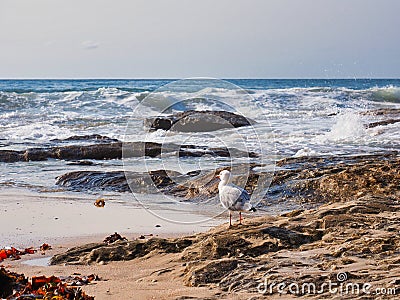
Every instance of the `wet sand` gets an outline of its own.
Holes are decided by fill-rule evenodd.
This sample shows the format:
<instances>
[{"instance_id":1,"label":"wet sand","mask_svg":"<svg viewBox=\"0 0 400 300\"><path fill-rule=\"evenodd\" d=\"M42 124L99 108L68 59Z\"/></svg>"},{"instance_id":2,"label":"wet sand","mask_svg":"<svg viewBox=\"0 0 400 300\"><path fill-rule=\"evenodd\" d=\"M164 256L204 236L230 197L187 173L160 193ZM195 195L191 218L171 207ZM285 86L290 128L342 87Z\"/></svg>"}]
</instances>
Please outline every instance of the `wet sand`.
<instances>
[{"instance_id":1,"label":"wet sand","mask_svg":"<svg viewBox=\"0 0 400 300\"><path fill-rule=\"evenodd\" d=\"M105 208L98 208L93 205L93 201L86 199L79 201L64 197L54 196L42 196L32 193L17 191L7 193L3 192L0 195L1 226L0 237L0 248L10 246L23 249L32 246L37 250L42 243L49 243L53 248L44 253L38 252L34 254L23 255L20 260L14 261L10 259L4 260L0 265L11 271L21 273L28 277L44 275L49 276L66 276L78 273L83 275L98 274L103 280L83 288L88 295L94 295L96 299L173 299L177 297L193 295L193 288L184 285L180 277L182 263L175 261L173 255L165 254L155 256L150 259L142 258L133 261L115 262L110 262L104 265L68 265L46 266L52 255L63 252L74 246L101 241L109 234L117 232L131 240L143 235L157 237L180 237L208 230L212 226L224 221L220 219L211 220L207 223L193 224L180 224L168 222L158 218L140 206L125 206L120 203L106 202ZM171 210L167 211L163 210L162 214L174 218L178 213L181 220L183 216L189 221L202 220L204 216L192 213ZM196 295L202 298L206 298L216 294L207 287L196 289ZM167 268L175 269L173 273L167 272L160 277L159 272Z\"/></svg>"},{"instance_id":2,"label":"wet sand","mask_svg":"<svg viewBox=\"0 0 400 300\"><path fill-rule=\"evenodd\" d=\"M223 219L210 219L205 223L189 224L175 223L160 219L139 205L124 205L120 203L106 200L106 205L102 209L94 206L95 196L82 199L72 196L44 195L18 190L0 192L0 210L1 214L0 223L0 248L5 246L24 247L37 247L43 243L56 244L74 244L82 242L98 241L115 232L125 235L130 239L135 238L140 235L169 236L188 234L204 231L211 227L221 223ZM206 216L190 211L167 208L160 210L153 210L154 213L158 213L173 220L184 220L191 222L204 220Z\"/></svg>"}]
</instances>

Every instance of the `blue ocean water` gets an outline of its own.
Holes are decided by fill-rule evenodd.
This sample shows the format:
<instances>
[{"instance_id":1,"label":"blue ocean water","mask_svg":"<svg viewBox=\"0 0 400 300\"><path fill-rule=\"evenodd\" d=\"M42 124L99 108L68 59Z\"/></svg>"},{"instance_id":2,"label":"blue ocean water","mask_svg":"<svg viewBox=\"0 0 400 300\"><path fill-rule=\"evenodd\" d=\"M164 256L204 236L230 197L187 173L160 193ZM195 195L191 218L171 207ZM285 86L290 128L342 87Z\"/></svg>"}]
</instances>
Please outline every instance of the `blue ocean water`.
<instances>
[{"instance_id":1,"label":"blue ocean water","mask_svg":"<svg viewBox=\"0 0 400 300\"><path fill-rule=\"evenodd\" d=\"M80 79L68 80L62 79L58 80L46 79L39 79L37 80L0 80L0 92L6 92L27 93L31 92L40 93L46 93L80 91L94 91L100 88L115 88L130 92L153 91L162 86L179 79ZM356 90L365 90L375 88L400 87L400 79L223 79L245 89L254 89L259 90L272 89L309 88L321 87L332 88L346 88Z\"/></svg>"},{"instance_id":2,"label":"blue ocean water","mask_svg":"<svg viewBox=\"0 0 400 300\"><path fill-rule=\"evenodd\" d=\"M236 143L238 131L245 136L249 150L277 158L306 155L349 155L361 153L373 153L400 149L399 123L367 128L368 123L380 121L388 116L370 114L376 109L400 109L400 79L231 79L211 83L196 90L193 86L175 85L173 79L146 79L140 80L94 79L90 80L0 80L0 150L48 146L56 144L55 140L77 135L99 134L123 140L189 143L200 145L219 146L223 143ZM231 108L238 111L257 122L252 131L246 128L218 133L179 134L160 131L149 133L142 127L144 118L162 113L191 109L200 110L219 110ZM39 186L44 189L53 188L54 178L62 174L65 162L57 161L18 163L12 164L0 163L0 186ZM102 169L121 169L121 161L102 162ZM188 161L184 170L198 169L198 162ZM171 161L168 168L182 171L182 166ZM159 168L159 161L149 162L150 167ZM208 167L212 162L203 161L203 166ZM169 107L169 111L162 111L162 107ZM143 101L154 95L152 101Z\"/></svg>"}]
</instances>

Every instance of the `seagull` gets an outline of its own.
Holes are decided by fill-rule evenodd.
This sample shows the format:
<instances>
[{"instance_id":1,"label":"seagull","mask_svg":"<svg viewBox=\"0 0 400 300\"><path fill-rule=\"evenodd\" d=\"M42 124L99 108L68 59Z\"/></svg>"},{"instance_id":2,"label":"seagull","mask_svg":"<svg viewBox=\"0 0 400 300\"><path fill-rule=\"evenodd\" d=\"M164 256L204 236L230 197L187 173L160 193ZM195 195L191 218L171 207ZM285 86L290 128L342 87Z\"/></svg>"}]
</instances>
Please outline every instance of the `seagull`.
<instances>
[{"instance_id":1,"label":"seagull","mask_svg":"<svg viewBox=\"0 0 400 300\"><path fill-rule=\"evenodd\" d=\"M239 223L241 226L242 217L241 213L247 211L257 211L250 203L250 197L247 191L231 183L230 182L231 176L231 172L227 170L222 170L220 174L216 176L221 180L218 185L219 195L220 201L224 208L229 209L230 225L232 227L232 218L231 211L239 211Z\"/></svg>"}]
</instances>

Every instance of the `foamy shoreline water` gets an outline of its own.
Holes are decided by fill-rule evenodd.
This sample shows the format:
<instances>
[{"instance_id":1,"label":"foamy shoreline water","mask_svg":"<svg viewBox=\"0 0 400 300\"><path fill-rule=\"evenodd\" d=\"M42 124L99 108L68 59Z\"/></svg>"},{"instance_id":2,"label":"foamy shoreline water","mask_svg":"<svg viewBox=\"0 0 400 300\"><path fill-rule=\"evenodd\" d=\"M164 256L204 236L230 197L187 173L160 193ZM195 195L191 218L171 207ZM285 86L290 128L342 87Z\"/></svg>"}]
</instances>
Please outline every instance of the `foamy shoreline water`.
<instances>
[{"instance_id":1,"label":"foamy shoreline water","mask_svg":"<svg viewBox=\"0 0 400 300\"><path fill-rule=\"evenodd\" d=\"M221 146L221 138L225 142L234 142L238 131L250 138L245 142L251 151L259 151L251 129L224 130L210 134L171 133L160 130L148 134L143 127L143 118L160 114L159 108L171 99L192 98L189 102L179 103L171 108L173 112L190 109L201 110L228 109L225 104L229 104L257 122L255 126L259 138L266 147L262 155L276 154L278 158L298 155L328 155L369 153L394 150L400 148L399 123L367 129L365 125L371 122L382 120L382 116L362 115L362 112L385 108L400 108L400 80L394 79L326 80L321 79L291 80L238 79L230 81L239 87L235 90L207 87L195 93L188 91L169 91L168 86L160 91L156 90L167 83L171 84L172 80L0 80L0 150L23 150L33 147L47 147L59 144L55 141L77 135L99 134L125 141L182 142L198 145ZM18 177L29 177L31 173L50 168L57 169L63 165L54 160L54 166L50 166L52 162L28 164L13 166L0 164L1 174L7 174L0 178L0 188L19 181ZM151 92L158 93L157 100L135 110L142 99ZM50 187L48 177L44 181L38 182L37 186ZM102 168L112 167L114 162L102 162ZM125 135L128 122L130 127L129 135ZM56 172L50 176L62 175Z\"/></svg>"}]
</instances>

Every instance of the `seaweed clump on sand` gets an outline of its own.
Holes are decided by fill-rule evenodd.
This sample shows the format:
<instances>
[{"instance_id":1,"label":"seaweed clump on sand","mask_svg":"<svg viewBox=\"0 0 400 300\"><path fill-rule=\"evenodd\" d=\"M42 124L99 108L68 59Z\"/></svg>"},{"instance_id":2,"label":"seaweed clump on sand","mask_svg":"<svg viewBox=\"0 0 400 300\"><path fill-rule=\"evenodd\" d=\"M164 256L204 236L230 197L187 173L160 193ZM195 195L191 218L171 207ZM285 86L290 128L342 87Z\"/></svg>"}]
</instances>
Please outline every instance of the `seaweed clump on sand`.
<instances>
[{"instance_id":1,"label":"seaweed clump on sand","mask_svg":"<svg viewBox=\"0 0 400 300\"><path fill-rule=\"evenodd\" d=\"M68 277L64 279L53 276L49 277L43 276L34 277L30 280L23 275L8 271L2 267L0 270L0 297L3 299L8 299L12 300L17 299L42 299L73 300L94 300L94 297L86 295L81 288L75 285L80 285L89 284L91 281L100 279L96 275L92 275L82 278L74 277L72 283L68 282L71 278Z\"/></svg>"}]
</instances>

